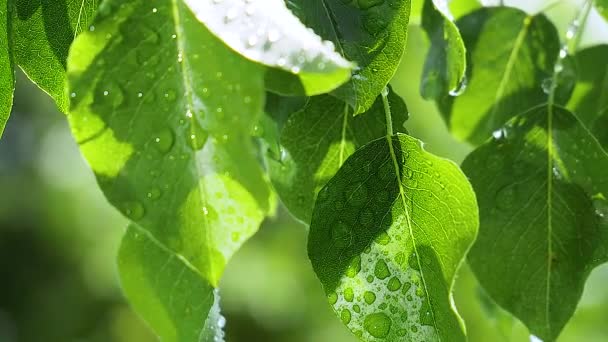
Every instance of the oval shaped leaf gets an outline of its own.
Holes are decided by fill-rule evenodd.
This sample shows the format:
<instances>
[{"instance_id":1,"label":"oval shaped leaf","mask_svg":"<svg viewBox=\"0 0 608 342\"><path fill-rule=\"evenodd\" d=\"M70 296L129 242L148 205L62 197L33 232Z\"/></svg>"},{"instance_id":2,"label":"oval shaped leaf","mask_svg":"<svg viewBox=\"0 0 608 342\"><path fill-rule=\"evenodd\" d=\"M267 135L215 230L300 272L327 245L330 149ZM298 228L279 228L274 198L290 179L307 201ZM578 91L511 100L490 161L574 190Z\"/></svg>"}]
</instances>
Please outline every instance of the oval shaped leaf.
<instances>
[{"instance_id":1,"label":"oval shaped leaf","mask_svg":"<svg viewBox=\"0 0 608 342\"><path fill-rule=\"evenodd\" d=\"M69 64L72 105L69 121L82 151L95 173L102 189L110 202L170 250L181 255L202 273L212 285L217 285L226 263L243 242L255 232L267 213L273 210L275 198L259 165L250 134L262 111L264 94L262 68L231 51L199 22L182 1L110 0L104 2L94 23L96 29L80 35L72 47Z\"/></svg>"},{"instance_id":2,"label":"oval shaped leaf","mask_svg":"<svg viewBox=\"0 0 608 342\"><path fill-rule=\"evenodd\" d=\"M479 236L469 255L469 262L479 281L495 301L522 321L532 333L545 341L554 341L574 312L582 293L586 278L594 267L608 260L608 178L605 173L608 168L608 157L597 141L573 114L559 107L541 106L514 118L502 129L501 134L478 148L463 162L463 168L471 180L478 197L481 222Z\"/></svg>"},{"instance_id":3,"label":"oval shaped leaf","mask_svg":"<svg viewBox=\"0 0 608 342\"><path fill-rule=\"evenodd\" d=\"M208 29L221 39L230 47L247 58L265 65L282 69L290 73L298 75L305 93L311 95L329 92L349 79L353 65L336 52L332 43L323 41L319 36L305 27L288 9L283 0L248 1L244 0L185 0L200 21L204 23Z\"/></svg>"},{"instance_id":4,"label":"oval shaped leaf","mask_svg":"<svg viewBox=\"0 0 608 342\"><path fill-rule=\"evenodd\" d=\"M340 53L346 58L356 63L358 67L353 72L351 81L334 91L334 95L346 102L355 110L355 114L363 113L371 107L378 96L394 75L404 51L407 37L407 27L409 19L411 4L410 0L326 0L320 1L298 0L292 0L288 2L292 10L302 21L306 25L310 27L322 37L333 42Z\"/></svg>"},{"instance_id":5,"label":"oval shaped leaf","mask_svg":"<svg viewBox=\"0 0 608 342\"><path fill-rule=\"evenodd\" d=\"M460 96L446 98L441 105L443 114L449 122L450 129L456 137L478 145L490 137L492 132L500 127L512 117L536 105L546 102L547 96L543 89L543 82L550 81L560 46L557 31L548 19L542 15L530 16L517 9L501 7L480 9L460 19L458 25L468 51L468 85Z\"/></svg>"},{"instance_id":6,"label":"oval shaped leaf","mask_svg":"<svg viewBox=\"0 0 608 342\"><path fill-rule=\"evenodd\" d=\"M48 1L44 0L16 0L12 24L14 32L13 39L13 49L16 63L22 68L29 78L54 99L59 109L63 112L67 112L69 107L69 98L66 92L67 82L66 68L69 49L75 37L83 31L94 30L95 26L90 26L100 1L101 0L79 0L75 1L59 0Z\"/></svg>"},{"instance_id":7,"label":"oval shaped leaf","mask_svg":"<svg viewBox=\"0 0 608 342\"><path fill-rule=\"evenodd\" d=\"M365 341L466 341L463 326L451 302L451 290L455 273L476 236L478 224L477 205L473 191L465 176L455 164L426 152L420 141L402 134L375 140L353 154L319 194L313 213L308 244L309 257L336 313L353 333Z\"/></svg>"},{"instance_id":8,"label":"oval shaped leaf","mask_svg":"<svg viewBox=\"0 0 608 342\"><path fill-rule=\"evenodd\" d=\"M466 62L466 49L459 31L450 14L447 1L443 0L425 0L422 15L422 26L426 32L431 42L431 46L427 55L423 71L420 89L422 96L427 99L434 99L456 93L466 86L465 80Z\"/></svg>"},{"instance_id":9,"label":"oval shaped leaf","mask_svg":"<svg viewBox=\"0 0 608 342\"><path fill-rule=\"evenodd\" d=\"M345 160L359 148L373 140L386 135L386 130L382 97L378 98L372 107L363 115L353 117L347 104L329 95L311 98L304 108L290 116L281 134L280 141L283 150L279 158L268 158L270 176L274 186L284 204L295 217L308 224L310 221L315 199L319 190L333 177ZM407 107L401 98L390 89L388 97L393 114L393 125L399 132L405 132L404 124L408 117Z\"/></svg>"},{"instance_id":10,"label":"oval shaped leaf","mask_svg":"<svg viewBox=\"0 0 608 342\"><path fill-rule=\"evenodd\" d=\"M12 52L12 47L9 40L11 29L9 26L10 19L8 0L0 0L0 138L1 136L11 111L13 100L13 95L15 83Z\"/></svg>"}]
</instances>

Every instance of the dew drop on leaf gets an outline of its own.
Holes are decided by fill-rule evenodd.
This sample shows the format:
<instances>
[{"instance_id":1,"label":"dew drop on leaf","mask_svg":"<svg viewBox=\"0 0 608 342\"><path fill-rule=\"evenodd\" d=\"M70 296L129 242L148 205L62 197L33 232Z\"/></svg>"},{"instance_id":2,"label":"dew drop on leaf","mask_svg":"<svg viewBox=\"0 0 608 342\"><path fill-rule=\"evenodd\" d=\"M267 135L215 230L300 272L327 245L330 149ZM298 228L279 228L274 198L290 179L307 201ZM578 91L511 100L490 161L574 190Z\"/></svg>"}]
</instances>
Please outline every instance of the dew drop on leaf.
<instances>
[{"instance_id":1,"label":"dew drop on leaf","mask_svg":"<svg viewBox=\"0 0 608 342\"><path fill-rule=\"evenodd\" d=\"M385 261L381 259L376 262L374 269L374 274L377 278L382 279L384 279L390 276L391 274Z\"/></svg>"},{"instance_id":2,"label":"dew drop on leaf","mask_svg":"<svg viewBox=\"0 0 608 342\"><path fill-rule=\"evenodd\" d=\"M376 297L375 293L370 291L365 291L363 297L364 297L364 301L368 304L372 304L375 302L376 298Z\"/></svg>"},{"instance_id":3,"label":"dew drop on leaf","mask_svg":"<svg viewBox=\"0 0 608 342\"><path fill-rule=\"evenodd\" d=\"M166 128L157 133L153 141L154 147L162 153L166 153L170 151L174 143L175 138L174 134L172 130L168 128Z\"/></svg>"},{"instance_id":4,"label":"dew drop on leaf","mask_svg":"<svg viewBox=\"0 0 608 342\"><path fill-rule=\"evenodd\" d=\"M384 313L380 312L367 315L364 320L364 328L368 333L374 337L379 338L384 338L389 334L392 322L390 318Z\"/></svg>"}]
</instances>

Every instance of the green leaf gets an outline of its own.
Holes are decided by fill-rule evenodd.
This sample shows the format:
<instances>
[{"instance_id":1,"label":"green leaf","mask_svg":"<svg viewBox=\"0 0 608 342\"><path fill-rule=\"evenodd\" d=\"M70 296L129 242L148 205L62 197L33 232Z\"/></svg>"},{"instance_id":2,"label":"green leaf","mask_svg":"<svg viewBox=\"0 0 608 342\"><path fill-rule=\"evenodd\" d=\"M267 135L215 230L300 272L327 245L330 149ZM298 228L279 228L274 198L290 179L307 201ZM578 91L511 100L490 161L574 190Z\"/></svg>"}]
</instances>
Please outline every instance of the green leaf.
<instances>
[{"instance_id":1,"label":"green leaf","mask_svg":"<svg viewBox=\"0 0 608 342\"><path fill-rule=\"evenodd\" d=\"M250 135L262 112L264 96L262 67L247 61L227 48L198 21L182 1L108 0L103 3L94 22L95 30L81 34L72 47L68 66L72 98L69 119L73 132L101 187L110 202L170 250L182 256L201 272L212 285L216 285L229 258L255 232L267 213L273 211L276 200L260 167Z\"/></svg>"},{"instance_id":2,"label":"green leaf","mask_svg":"<svg viewBox=\"0 0 608 342\"><path fill-rule=\"evenodd\" d=\"M293 215L304 222L309 224L317 193L336 173L345 160L359 148L373 140L386 135L385 115L382 98L378 97L375 103L365 114L353 117L347 104L329 95L311 98L304 108L290 116L282 131L280 141L283 149L279 158L268 158L269 170L272 182L282 201ZM401 132L405 131L404 124L408 117L407 107L400 97L390 90L388 97L394 115L392 124Z\"/></svg>"},{"instance_id":3,"label":"green leaf","mask_svg":"<svg viewBox=\"0 0 608 342\"><path fill-rule=\"evenodd\" d=\"M308 244L309 257L336 313L353 333L365 341L465 341L464 328L451 300L451 291L456 271L475 237L478 225L477 206L473 191L465 176L455 164L426 152L420 141L402 134L375 140L353 154L319 194L313 213Z\"/></svg>"},{"instance_id":4,"label":"green leaf","mask_svg":"<svg viewBox=\"0 0 608 342\"><path fill-rule=\"evenodd\" d=\"M358 68L353 71L351 81L334 91L334 95L346 102L355 109L355 115L364 112L372 106L378 96L394 75L405 49L411 4L411 0L322 0L318 1L300 0L292 0L287 2L293 12L301 19L304 24L311 28L324 39L332 41L343 56L357 63Z\"/></svg>"},{"instance_id":5,"label":"green leaf","mask_svg":"<svg viewBox=\"0 0 608 342\"><path fill-rule=\"evenodd\" d=\"M81 32L94 28L89 26L101 0L78 0L74 1L62 0L14 0L15 6L15 11L13 19L14 39L13 48L16 63L22 68L29 78L53 98L62 112L67 112L69 107L69 98L66 92L67 79L66 74L66 65L69 49L75 37Z\"/></svg>"},{"instance_id":6,"label":"green leaf","mask_svg":"<svg viewBox=\"0 0 608 342\"><path fill-rule=\"evenodd\" d=\"M291 13L282 0L247 1L238 0L185 0L197 17L212 32L234 50L251 60L298 75L305 94L312 95L328 92L350 79L350 72L354 65L341 56L330 42L325 42L313 32L309 30Z\"/></svg>"},{"instance_id":7,"label":"green leaf","mask_svg":"<svg viewBox=\"0 0 608 342\"><path fill-rule=\"evenodd\" d=\"M449 93L456 94L460 91L460 88L466 87L465 79L466 63L466 51L464 43L458 29L453 21L446 1L434 0L425 0L423 9L422 20L422 25L431 41L431 46L428 53L424 67L420 88L422 96L427 99L436 99L445 96Z\"/></svg>"},{"instance_id":8,"label":"green leaf","mask_svg":"<svg viewBox=\"0 0 608 342\"><path fill-rule=\"evenodd\" d=\"M595 120L592 130L594 136L598 139L599 143L603 146L604 150L608 152L608 108Z\"/></svg>"},{"instance_id":9,"label":"green leaf","mask_svg":"<svg viewBox=\"0 0 608 342\"><path fill-rule=\"evenodd\" d=\"M578 51L574 58L578 74L577 81L572 96L567 105L587 127L591 128L594 122L602 112L608 108L608 63L608 45L600 45Z\"/></svg>"},{"instance_id":10,"label":"green leaf","mask_svg":"<svg viewBox=\"0 0 608 342\"><path fill-rule=\"evenodd\" d=\"M481 224L478 238L469 255L469 262L479 281L495 301L522 321L532 333L545 341L554 341L575 310L589 272L596 266L608 260L608 180L606 176L608 157L594 137L574 115L562 107L542 105L512 119L495 137L478 148L463 162L463 168L470 179L478 197Z\"/></svg>"},{"instance_id":11,"label":"green leaf","mask_svg":"<svg viewBox=\"0 0 608 342\"><path fill-rule=\"evenodd\" d=\"M601 15L607 20L608 20L608 0L595 0L594 3L596 8Z\"/></svg>"},{"instance_id":12,"label":"green leaf","mask_svg":"<svg viewBox=\"0 0 608 342\"><path fill-rule=\"evenodd\" d=\"M459 138L477 145L489 138L492 132L500 127L513 116L525 111L534 106L547 101L547 95L543 89L543 83L551 79L560 46L557 31L548 19L542 15L530 16L517 9L501 7L480 9L460 19L458 25L468 51L468 84L464 93L459 96L446 98L441 105L444 114L454 135Z\"/></svg>"},{"instance_id":13,"label":"green leaf","mask_svg":"<svg viewBox=\"0 0 608 342\"><path fill-rule=\"evenodd\" d=\"M191 265L171 251L167 250L139 227L131 225L123 238L118 255L118 265L122 289L134 308L151 327L164 342L181 342L201 341L202 336L214 336L210 331L203 332L205 324L214 302L214 289Z\"/></svg>"},{"instance_id":14,"label":"green leaf","mask_svg":"<svg viewBox=\"0 0 608 342\"><path fill-rule=\"evenodd\" d=\"M15 81L13 65L13 57L11 52L12 46L11 39L11 30L10 26L11 19L9 9L8 0L0 0L0 138L11 111L13 100L13 94L15 85Z\"/></svg>"}]
</instances>

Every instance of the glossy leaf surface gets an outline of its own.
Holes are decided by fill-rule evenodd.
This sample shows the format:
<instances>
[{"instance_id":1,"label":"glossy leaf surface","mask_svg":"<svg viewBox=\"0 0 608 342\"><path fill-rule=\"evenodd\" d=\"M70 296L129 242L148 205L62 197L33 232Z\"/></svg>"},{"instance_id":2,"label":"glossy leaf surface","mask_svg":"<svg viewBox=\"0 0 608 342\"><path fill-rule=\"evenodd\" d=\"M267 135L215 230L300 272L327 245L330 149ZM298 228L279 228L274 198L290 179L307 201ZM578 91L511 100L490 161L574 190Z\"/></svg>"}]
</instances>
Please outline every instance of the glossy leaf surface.
<instances>
[{"instance_id":1,"label":"glossy leaf surface","mask_svg":"<svg viewBox=\"0 0 608 342\"><path fill-rule=\"evenodd\" d=\"M263 101L263 70L230 50L199 23L185 4L178 0L130 1L109 0L103 3L94 24L96 29L80 35L72 48L69 63L72 104L69 120L81 149L96 175L103 191L110 202L170 250L184 257L213 285L217 285L227 260L258 228L266 213L274 209L274 197L257 161L250 134L262 111Z\"/></svg>"},{"instance_id":2,"label":"glossy leaf surface","mask_svg":"<svg viewBox=\"0 0 608 342\"><path fill-rule=\"evenodd\" d=\"M596 120L603 111L608 109L608 62L608 45L599 45L579 51L575 56L575 60L577 71L577 81L567 107L574 112L587 127L591 128Z\"/></svg>"},{"instance_id":3,"label":"glossy leaf surface","mask_svg":"<svg viewBox=\"0 0 608 342\"><path fill-rule=\"evenodd\" d=\"M426 152L420 141L403 134L398 134L391 137L377 139L355 152L319 194L314 208L308 244L309 257L336 313L352 332L364 341L466 341L463 326L451 302L451 290L455 273L476 236L478 224L477 207L473 191L465 176L455 164Z\"/></svg>"},{"instance_id":4,"label":"glossy leaf surface","mask_svg":"<svg viewBox=\"0 0 608 342\"><path fill-rule=\"evenodd\" d=\"M12 109L14 87L15 81L14 77L13 62L10 39L11 34L10 21L11 23L8 0L0 0L0 138Z\"/></svg>"},{"instance_id":5,"label":"glossy leaf surface","mask_svg":"<svg viewBox=\"0 0 608 342\"><path fill-rule=\"evenodd\" d=\"M591 134L573 114L562 108L543 105L514 118L494 138L481 146L464 161L463 168L471 180L477 194L480 212L480 230L478 238L469 255L469 263L481 284L496 302L516 316L529 328L530 332L545 341L554 341L574 312L581 295L588 274L597 265L608 260L608 179L605 171L608 167L608 156Z\"/></svg>"}]
</instances>

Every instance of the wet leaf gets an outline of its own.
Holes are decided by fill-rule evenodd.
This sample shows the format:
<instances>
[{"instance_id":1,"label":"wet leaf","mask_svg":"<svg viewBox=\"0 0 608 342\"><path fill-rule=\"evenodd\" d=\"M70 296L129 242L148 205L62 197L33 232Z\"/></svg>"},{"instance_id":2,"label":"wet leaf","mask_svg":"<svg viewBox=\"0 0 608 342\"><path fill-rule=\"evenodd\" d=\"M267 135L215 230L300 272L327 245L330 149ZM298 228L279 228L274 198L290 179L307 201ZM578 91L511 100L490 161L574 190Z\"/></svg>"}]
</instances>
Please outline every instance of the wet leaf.
<instances>
[{"instance_id":1,"label":"wet leaf","mask_svg":"<svg viewBox=\"0 0 608 342\"><path fill-rule=\"evenodd\" d=\"M11 111L13 100L13 94L15 86L15 81L13 65L13 58L9 41L10 34L11 30L9 25L10 19L8 0L0 0L0 138Z\"/></svg>"}]
</instances>

